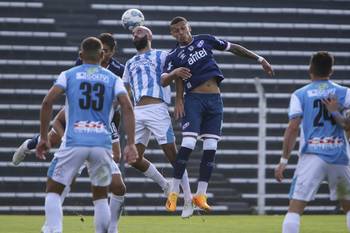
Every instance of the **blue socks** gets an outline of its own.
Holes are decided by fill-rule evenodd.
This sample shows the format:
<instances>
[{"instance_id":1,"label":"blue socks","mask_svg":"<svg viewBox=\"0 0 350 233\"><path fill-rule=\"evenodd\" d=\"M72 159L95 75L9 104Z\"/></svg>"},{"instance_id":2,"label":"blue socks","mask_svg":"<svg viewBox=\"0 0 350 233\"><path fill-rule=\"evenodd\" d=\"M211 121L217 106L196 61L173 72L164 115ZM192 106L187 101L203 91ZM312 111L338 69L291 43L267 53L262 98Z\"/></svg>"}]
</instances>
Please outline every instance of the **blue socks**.
<instances>
[{"instance_id":1,"label":"blue socks","mask_svg":"<svg viewBox=\"0 0 350 233\"><path fill-rule=\"evenodd\" d=\"M193 150L185 147L181 147L177 155L176 160L174 164L174 178L181 180L186 168L187 163L189 159L189 157L192 151Z\"/></svg>"},{"instance_id":2,"label":"blue socks","mask_svg":"<svg viewBox=\"0 0 350 233\"><path fill-rule=\"evenodd\" d=\"M215 163L214 161L215 157L216 150L204 150L203 153L202 159L200 164L199 181L203 181L208 182L210 179Z\"/></svg>"},{"instance_id":3,"label":"blue socks","mask_svg":"<svg viewBox=\"0 0 350 233\"><path fill-rule=\"evenodd\" d=\"M30 150L35 149L38 143L38 140L40 135L35 135L28 143L27 148Z\"/></svg>"}]
</instances>

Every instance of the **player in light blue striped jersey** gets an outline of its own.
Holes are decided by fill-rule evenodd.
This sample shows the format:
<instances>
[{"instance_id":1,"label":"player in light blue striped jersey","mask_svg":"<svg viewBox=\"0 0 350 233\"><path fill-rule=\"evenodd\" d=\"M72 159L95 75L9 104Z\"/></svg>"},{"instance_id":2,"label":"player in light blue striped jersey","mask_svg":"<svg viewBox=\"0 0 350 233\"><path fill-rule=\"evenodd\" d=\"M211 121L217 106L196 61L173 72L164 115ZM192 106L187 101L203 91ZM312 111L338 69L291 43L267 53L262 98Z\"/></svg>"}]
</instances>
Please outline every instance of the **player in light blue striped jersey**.
<instances>
[{"instance_id":1,"label":"player in light blue striped jersey","mask_svg":"<svg viewBox=\"0 0 350 233\"><path fill-rule=\"evenodd\" d=\"M150 29L144 26L140 26L133 29L132 33L133 37L133 42L138 53L126 62L123 77L124 83L131 92L134 99L135 108L134 108L136 124L136 145L140 156L138 161L131 165L143 173L161 186L167 196L170 187L169 183L159 172L154 165L149 162L143 155L148 144L150 136L152 133L164 152L169 161L173 164L176 158L176 150L175 139L170 116L168 110L168 104L170 104L171 96L170 86L164 87L161 86L161 75L163 70L167 52L151 48L152 34ZM193 212L192 199L187 172L185 172L181 180L181 184L184 194L184 206L181 217L186 218L191 216Z\"/></svg>"},{"instance_id":2,"label":"player in light blue striped jersey","mask_svg":"<svg viewBox=\"0 0 350 233\"><path fill-rule=\"evenodd\" d=\"M94 204L94 212L95 232L107 232L110 221L110 213L107 198L107 188L111 181L112 167L112 145L110 123L114 112L113 107L114 101L118 101L125 116L124 120L125 130L128 138L124 153L127 162L135 162L138 156L134 142L135 122L130 100L121 80L111 72L99 65L103 56L102 45L101 41L93 36L82 41L80 55L84 64L62 72L53 86L43 100L40 115L40 140L36 149L38 159L44 159L50 147L48 139L48 129L51 116L53 103L64 93L66 94L66 127L60 148L57 152L48 172L47 191L45 202L45 214L47 226L44 232L62 233L62 204L60 198L65 186L70 185L73 179L82 165L87 162L92 188Z\"/></svg>"},{"instance_id":3,"label":"player in light blue striped jersey","mask_svg":"<svg viewBox=\"0 0 350 233\"><path fill-rule=\"evenodd\" d=\"M332 73L332 66L334 62L334 57L327 52L318 52L311 57L309 71L311 79L311 83L295 91L291 97L289 111L289 123L284 135L283 148L283 153L279 163L275 170L275 176L277 181L281 182L283 178L283 173L287 165L288 160L295 145L299 130L301 128L300 138L299 160L295 171L290 190L290 200L288 212L284 218L282 233L298 233L300 226L300 216L303 212L308 202L314 199L322 180L327 179L329 186L331 200L339 200L346 215L348 228L350 231L350 178L349 155L349 145L344 128L347 130L350 128L350 119L342 116L340 112L346 108L350 108L350 89L339 85L329 80Z\"/></svg>"}]
</instances>

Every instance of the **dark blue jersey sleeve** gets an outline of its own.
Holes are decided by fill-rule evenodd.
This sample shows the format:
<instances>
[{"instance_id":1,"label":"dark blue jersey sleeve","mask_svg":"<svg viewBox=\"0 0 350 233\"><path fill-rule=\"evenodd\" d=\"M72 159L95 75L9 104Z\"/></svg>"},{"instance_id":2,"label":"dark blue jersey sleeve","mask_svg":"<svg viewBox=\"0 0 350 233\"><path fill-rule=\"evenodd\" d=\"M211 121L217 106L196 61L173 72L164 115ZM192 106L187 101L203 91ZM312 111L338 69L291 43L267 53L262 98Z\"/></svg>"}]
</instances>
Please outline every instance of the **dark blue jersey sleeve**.
<instances>
[{"instance_id":1,"label":"dark blue jersey sleeve","mask_svg":"<svg viewBox=\"0 0 350 233\"><path fill-rule=\"evenodd\" d=\"M175 49L171 51L170 51L166 58L163 69L163 73L169 73L173 71L175 69L179 67L175 65L176 61L176 49Z\"/></svg>"},{"instance_id":2,"label":"dark blue jersey sleeve","mask_svg":"<svg viewBox=\"0 0 350 233\"><path fill-rule=\"evenodd\" d=\"M228 41L217 38L215 36L211 35L207 34L209 35L201 35L198 37L205 39L207 43L211 45L214 49L223 51L227 49L229 43Z\"/></svg>"}]
</instances>

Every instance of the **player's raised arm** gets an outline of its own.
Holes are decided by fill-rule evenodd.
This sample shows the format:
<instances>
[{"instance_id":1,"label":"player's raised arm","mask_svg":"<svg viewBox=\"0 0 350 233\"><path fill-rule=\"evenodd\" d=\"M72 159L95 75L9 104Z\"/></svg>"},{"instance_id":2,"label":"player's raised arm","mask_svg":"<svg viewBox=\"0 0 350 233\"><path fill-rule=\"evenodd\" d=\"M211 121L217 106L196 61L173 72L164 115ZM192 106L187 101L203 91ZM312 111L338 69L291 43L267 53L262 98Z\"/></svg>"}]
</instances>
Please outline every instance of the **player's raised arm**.
<instances>
[{"instance_id":1,"label":"player's raised arm","mask_svg":"<svg viewBox=\"0 0 350 233\"><path fill-rule=\"evenodd\" d=\"M270 64L264 57L260 56L257 54L240 45L232 43L230 43L230 47L228 51L229 51L238 56L243 57L244 57L255 60L261 64L264 70L268 75L273 76L274 74L274 72L271 65Z\"/></svg>"}]
</instances>

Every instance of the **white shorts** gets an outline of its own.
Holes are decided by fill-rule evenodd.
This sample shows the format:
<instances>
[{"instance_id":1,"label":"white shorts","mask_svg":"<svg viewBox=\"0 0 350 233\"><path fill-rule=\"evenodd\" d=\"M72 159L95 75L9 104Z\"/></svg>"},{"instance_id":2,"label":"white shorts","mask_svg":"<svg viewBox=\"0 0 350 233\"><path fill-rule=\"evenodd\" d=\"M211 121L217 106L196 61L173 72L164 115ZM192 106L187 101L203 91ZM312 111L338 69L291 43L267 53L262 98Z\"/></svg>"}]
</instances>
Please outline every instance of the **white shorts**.
<instances>
[{"instance_id":1,"label":"white shorts","mask_svg":"<svg viewBox=\"0 0 350 233\"><path fill-rule=\"evenodd\" d=\"M82 165L86 162L88 167L90 179L93 186L107 186L111 183L112 169L112 155L111 150L105 148L99 147L71 147L69 148L59 149L55 154L55 156L50 165L48 172L48 176L55 181L62 184L66 186L71 184L72 181L77 174Z\"/></svg>"},{"instance_id":2,"label":"white shorts","mask_svg":"<svg viewBox=\"0 0 350 233\"><path fill-rule=\"evenodd\" d=\"M112 175L119 175L121 174L118 164L113 160L112 159L111 167ZM78 174L77 172L77 176L80 176L82 172L85 168L86 166L87 168L87 164L83 163L85 164L83 165L79 168Z\"/></svg>"},{"instance_id":3,"label":"white shorts","mask_svg":"<svg viewBox=\"0 0 350 233\"><path fill-rule=\"evenodd\" d=\"M337 200L350 200L350 166L346 165L339 165L329 164L322 160L319 156L311 154L305 154L300 157L295 172L291 186L289 196L290 199L305 201L307 202L315 199L315 196L323 180L327 179L329 187L330 193L330 198L332 201Z\"/></svg>"},{"instance_id":4,"label":"white shorts","mask_svg":"<svg viewBox=\"0 0 350 233\"><path fill-rule=\"evenodd\" d=\"M172 126L171 119L169 114L167 105L164 103L157 104L152 104L140 106L136 106L134 109L136 125L135 124L136 144L140 143L147 146L152 132L153 136L154 135L159 145L171 143L175 142L175 138Z\"/></svg>"}]
</instances>

